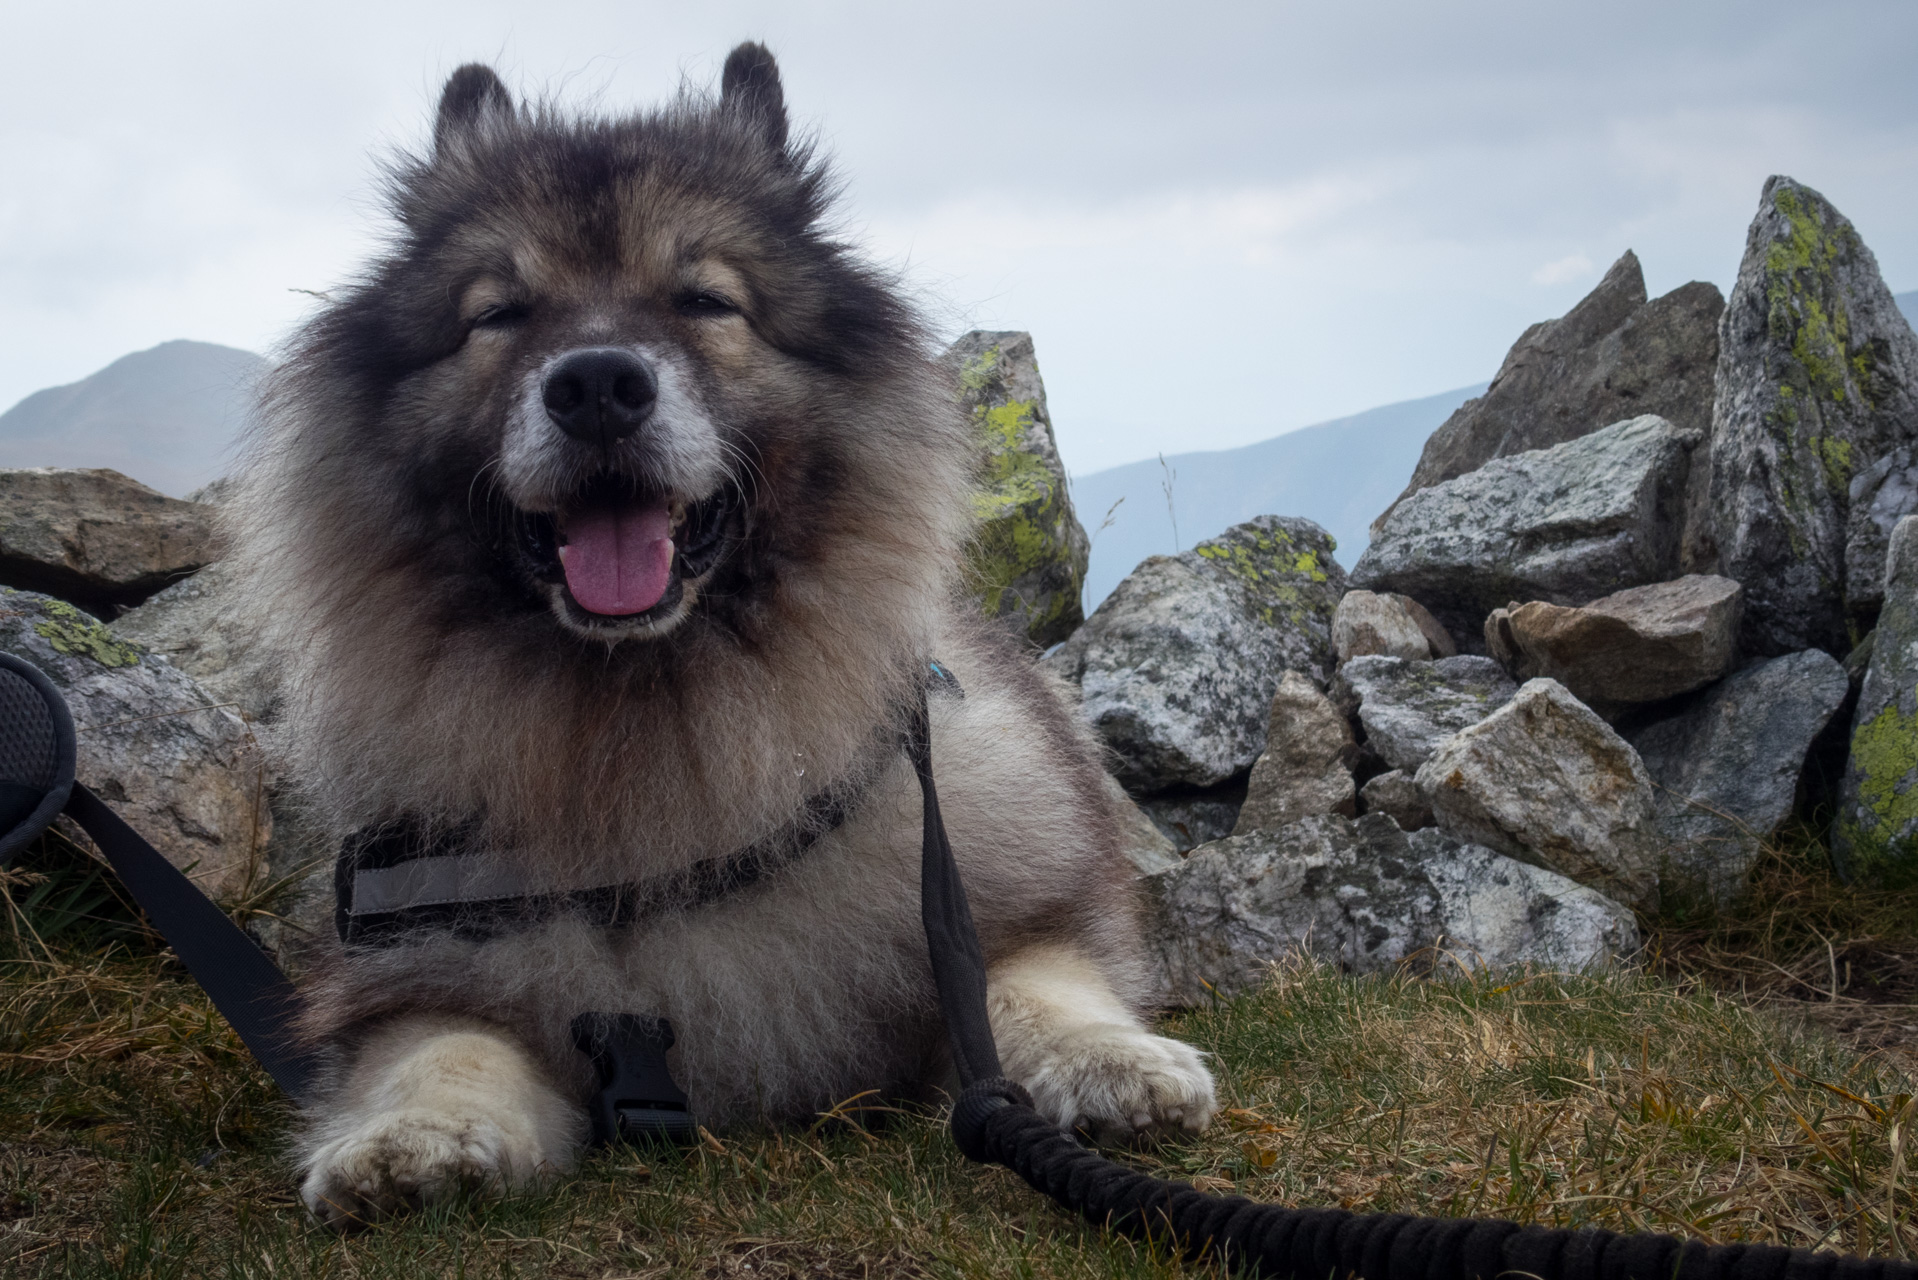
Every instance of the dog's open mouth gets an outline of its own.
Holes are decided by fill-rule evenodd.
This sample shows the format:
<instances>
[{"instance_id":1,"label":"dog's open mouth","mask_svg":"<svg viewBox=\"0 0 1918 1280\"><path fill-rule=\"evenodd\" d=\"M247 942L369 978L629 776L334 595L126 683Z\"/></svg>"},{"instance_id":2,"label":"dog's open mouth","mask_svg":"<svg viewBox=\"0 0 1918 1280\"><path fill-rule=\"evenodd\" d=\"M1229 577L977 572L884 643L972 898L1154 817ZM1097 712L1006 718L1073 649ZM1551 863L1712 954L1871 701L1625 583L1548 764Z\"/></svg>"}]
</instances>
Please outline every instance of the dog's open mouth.
<instances>
[{"instance_id":1,"label":"dog's open mouth","mask_svg":"<svg viewBox=\"0 0 1918 1280\"><path fill-rule=\"evenodd\" d=\"M622 477L604 475L596 478L552 513L525 513L521 522L523 548L540 580L564 584L571 604L587 617L613 623L641 622L669 615L683 597L685 583L705 575L722 556L731 519L740 504L737 491L729 485L697 503L639 486Z\"/></svg>"}]
</instances>

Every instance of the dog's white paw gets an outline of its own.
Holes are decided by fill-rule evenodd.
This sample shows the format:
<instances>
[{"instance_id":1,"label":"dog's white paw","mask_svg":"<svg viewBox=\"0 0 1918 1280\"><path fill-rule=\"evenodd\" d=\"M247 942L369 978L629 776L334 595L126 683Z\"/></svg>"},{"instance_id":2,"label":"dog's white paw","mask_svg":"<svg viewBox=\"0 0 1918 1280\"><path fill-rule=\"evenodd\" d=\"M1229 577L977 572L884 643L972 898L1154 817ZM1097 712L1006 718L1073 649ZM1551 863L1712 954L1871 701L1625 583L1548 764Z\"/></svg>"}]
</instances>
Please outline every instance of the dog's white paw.
<instances>
[{"instance_id":1,"label":"dog's white paw","mask_svg":"<svg viewBox=\"0 0 1918 1280\"><path fill-rule=\"evenodd\" d=\"M463 1188L494 1192L525 1184L553 1166L529 1125L509 1126L478 1114L451 1114L421 1106L379 1114L316 1148L309 1158L301 1197L316 1217L332 1226L355 1225L432 1204Z\"/></svg>"},{"instance_id":2,"label":"dog's white paw","mask_svg":"<svg viewBox=\"0 0 1918 1280\"><path fill-rule=\"evenodd\" d=\"M302 1160L302 1199L319 1220L338 1228L358 1225L439 1201L464 1188L492 1194L519 1187L567 1168L576 1150L583 1117L544 1080L518 1045L487 1029L447 1029L431 1022L397 1025L365 1047L322 1120L308 1136Z\"/></svg>"},{"instance_id":3,"label":"dog's white paw","mask_svg":"<svg viewBox=\"0 0 1918 1280\"><path fill-rule=\"evenodd\" d=\"M1041 1114L1066 1128L1082 1131L1102 1145L1199 1133L1218 1111L1214 1083L1199 1051L1188 1045L1121 1023L1090 1023L1062 1030L1046 1046L1023 1081Z\"/></svg>"}]
</instances>

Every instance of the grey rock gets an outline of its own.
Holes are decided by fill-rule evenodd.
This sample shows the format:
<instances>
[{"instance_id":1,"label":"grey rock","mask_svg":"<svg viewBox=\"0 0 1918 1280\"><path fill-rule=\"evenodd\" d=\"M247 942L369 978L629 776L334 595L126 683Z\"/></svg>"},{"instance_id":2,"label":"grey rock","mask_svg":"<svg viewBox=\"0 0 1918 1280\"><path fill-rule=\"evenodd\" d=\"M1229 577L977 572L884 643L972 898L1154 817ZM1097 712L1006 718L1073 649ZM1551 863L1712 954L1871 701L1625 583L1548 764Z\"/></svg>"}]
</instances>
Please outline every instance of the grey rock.
<instances>
[{"instance_id":1,"label":"grey rock","mask_svg":"<svg viewBox=\"0 0 1918 1280\"><path fill-rule=\"evenodd\" d=\"M1233 834L1279 827L1309 816L1336 813L1351 817L1356 811L1355 782L1345 761L1355 744L1349 723L1311 681L1295 672L1285 672L1271 705L1265 750L1254 764L1248 782L1246 801L1239 813Z\"/></svg>"},{"instance_id":2,"label":"grey rock","mask_svg":"<svg viewBox=\"0 0 1918 1280\"><path fill-rule=\"evenodd\" d=\"M1616 591L1677 577L1682 507L1692 452L1703 436L1652 415L1616 423L1550 448L1495 459L1473 472L1411 494L1392 511L1352 572L1354 586L1407 593L1426 605L1467 651L1481 647L1485 616L1511 600L1579 605Z\"/></svg>"},{"instance_id":3,"label":"grey rock","mask_svg":"<svg viewBox=\"0 0 1918 1280\"><path fill-rule=\"evenodd\" d=\"M1543 676L1557 680L1593 708L1658 701L1695 690L1725 675L1734 660L1742 589L1734 580L1710 575L1688 575L1675 581L1628 589L1578 607L1533 602L1495 611L1486 621L1487 651L1522 680Z\"/></svg>"},{"instance_id":4,"label":"grey rock","mask_svg":"<svg viewBox=\"0 0 1918 1280\"><path fill-rule=\"evenodd\" d=\"M1365 731L1367 745L1395 770L1416 771L1444 740L1490 715L1514 696L1518 686L1494 660L1483 656L1462 655L1430 662L1409 662L1401 658L1357 657L1340 669L1340 679L1358 698L1358 718Z\"/></svg>"},{"instance_id":5,"label":"grey rock","mask_svg":"<svg viewBox=\"0 0 1918 1280\"><path fill-rule=\"evenodd\" d=\"M1918 343L1855 228L1818 193L1787 178L1773 176L1766 184L1722 325L1710 467L1710 501L1720 572L1743 583L1747 593L1741 641L1750 653L1774 655L1815 647L1840 656L1849 648L1847 632L1882 601L1887 534L1895 520L1918 509L1911 449L1918 440Z\"/></svg>"},{"instance_id":6,"label":"grey rock","mask_svg":"<svg viewBox=\"0 0 1918 1280\"><path fill-rule=\"evenodd\" d=\"M1813 650L1755 663L1704 691L1677 714L1635 731L1630 737L1655 787L1655 827L1661 843L1661 878L1666 891L1702 895L1721 907L1729 904L1746 883L1762 846L1792 812L1801 774L1813 742L1844 703L1849 685L1840 663L1821 651Z\"/></svg>"},{"instance_id":7,"label":"grey rock","mask_svg":"<svg viewBox=\"0 0 1918 1280\"><path fill-rule=\"evenodd\" d=\"M248 718L260 723L275 720L281 696L284 666L259 642L260 629L238 609L231 570L226 562L217 562L161 592L117 618L108 628L116 635L163 656L194 679L220 702L236 704Z\"/></svg>"},{"instance_id":8,"label":"grey rock","mask_svg":"<svg viewBox=\"0 0 1918 1280\"><path fill-rule=\"evenodd\" d=\"M1918 516L1900 520L1892 536L1885 579L1885 601L1872 642L1869 661L1852 722L1849 749L1832 836L1833 860L1848 878L1906 884L1918 878Z\"/></svg>"},{"instance_id":9,"label":"grey rock","mask_svg":"<svg viewBox=\"0 0 1918 1280\"><path fill-rule=\"evenodd\" d=\"M1379 655L1421 660L1433 657L1431 644L1412 613L1401 601L1409 598L1361 590L1348 591L1340 601L1333 619L1333 641L1338 660L1342 663L1356 656Z\"/></svg>"},{"instance_id":10,"label":"grey rock","mask_svg":"<svg viewBox=\"0 0 1918 1280\"><path fill-rule=\"evenodd\" d=\"M1089 541L1072 507L1064 468L1057 449L1032 340L1028 333L974 331L957 340L944 356L957 380L959 405L973 423L984 454L981 485L974 498L981 520L969 557L976 592L987 616L1005 619L1041 648L1063 640L1083 621L1082 590L1088 563Z\"/></svg>"},{"instance_id":11,"label":"grey rock","mask_svg":"<svg viewBox=\"0 0 1918 1280\"><path fill-rule=\"evenodd\" d=\"M1388 816L1376 813L1353 822L1334 816L1312 818L1272 831L1253 832L1203 846L1177 867L1142 879L1149 905L1147 930L1165 1003L1198 1004L1259 986L1274 963L1303 952L1361 973L1389 971L1435 947L1493 968L1530 964L1570 969L1603 965L1637 948L1636 926L1629 912L1590 889L1479 847L1457 844L1429 830L1407 837Z\"/></svg>"},{"instance_id":12,"label":"grey rock","mask_svg":"<svg viewBox=\"0 0 1918 1280\"><path fill-rule=\"evenodd\" d=\"M1681 428L1705 432L1710 426L1719 323L1725 302L1715 285L1695 281L1648 303L1639 261L1628 250L1587 297L1562 318L1533 325L1517 341L1485 394L1462 405L1428 440L1403 498L1415 492L1471 472L1492 459L1561 444L1621 419L1647 414L1662 416ZM1390 508L1374 524L1375 536L1391 512Z\"/></svg>"},{"instance_id":13,"label":"grey rock","mask_svg":"<svg viewBox=\"0 0 1918 1280\"><path fill-rule=\"evenodd\" d=\"M1482 721L1444 741L1417 773L1417 785L1430 799L1440 828L1452 835L1544 867L1644 910L1656 907L1659 864L1651 780L1637 753L1609 725L1555 681L1537 678L1523 685L1514 698Z\"/></svg>"},{"instance_id":14,"label":"grey rock","mask_svg":"<svg viewBox=\"0 0 1918 1280\"><path fill-rule=\"evenodd\" d=\"M1180 851L1141 809L1115 780L1108 775L1103 780L1114 813L1118 820L1123 851L1139 874L1144 875L1178 865L1181 859Z\"/></svg>"},{"instance_id":15,"label":"grey rock","mask_svg":"<svg viewBox=\"0 0 1918 1280\"><path fill-rule=\"evenodd\" d=\"M1170 793L1140 797L1134 802L1181 856L1197 846L1227 837L1233 832L1246 797L1245 786L1226 785L1208 790Z\"/></svg>"},{"instance_id":16,"label":"grey rock","mask_svg":"<svg viewBox=\"0 0 1918 1280\"><path fill-rule=\"evenodd\" d=\"M1392 770L1369 779L1358 792L1366 813L1382 813L1392 818L1403 831L1413 832L1434 826L1436 820L1429 801L1418 788L1413 775L1401 770Z\"/></svg>"},{"instance_id":17,"label":"grey rock","mask_svg":"<svg viewBox=\"0 0 1918 1280\"><path fill-rule=\"evenodd\" d=\"M77 728L77 778L101 796L122 818L213 897L235 894L247 888L261 872L273 827L265 797L266 767L262 751L245 722L166 661L113 636L101 622L70 604L43 594L0 588L0 650L25 658L46 673L67 701Z\"/></svg>"},{"instance_id":18,"label":"grey rock","mask_svg":"<svg viewBox=\"0 0 1918 1280\"><path fill-rule=\"evenodd\" d=\"M1267 515L1236 526L1176 557L1150 557L1133 571L1065 644L1044 660L1053 671L1079 686L1083 716L1121 759L1120 780L1134 794L1215 784L1247 771L1264 748L1267 714L1283 671L1297 670L1322 686L1331 677L1336 661L1331 641L1331 619L1346 585L1328 534L1311 521Z\"/></svg>"},{"instance_id":19,"label":"grey rock","mask_svg":"<svg viewBox=\"0 0 1918 1280\"><path fill-rule=\"evenodd\" d=\"M166 496L115 471L103 469L0 468L0 580L18 588L45 592L105 616L138 602L218 557L211 507Z\"/></svg>"}]
</instances>

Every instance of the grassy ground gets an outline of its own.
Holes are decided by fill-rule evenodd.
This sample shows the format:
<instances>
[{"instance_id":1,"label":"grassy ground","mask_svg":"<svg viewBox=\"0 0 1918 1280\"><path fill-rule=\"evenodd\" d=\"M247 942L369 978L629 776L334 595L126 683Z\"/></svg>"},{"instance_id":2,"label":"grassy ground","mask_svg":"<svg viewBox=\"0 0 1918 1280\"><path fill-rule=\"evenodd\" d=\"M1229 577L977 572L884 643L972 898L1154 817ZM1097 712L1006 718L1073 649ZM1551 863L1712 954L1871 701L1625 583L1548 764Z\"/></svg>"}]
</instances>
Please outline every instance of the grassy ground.
<instances>
[{"instance_id":1,"label":"grassy ground","mask_svg":"<svg viewBox=\"0 0 1918 1280\"><path fill-rule=\"evenodd\" d=\"M1306 964L1280 969L1261 993L1169 1020L1167 1030L1213 1052L1229 1109L1201 1142L1129 1158L1142 1167L1264 1200L1668 1231L1718 1240L1751 1239L1908 1257L1918 1253L1918 1217L1905 1139L1918 1115L1911 1061L1874 1044L1917 1018L1895 957L1918 954L1918 897L1851 894L1821 874L1813 846L1774 855L1735 918L1658 921L1646 970L1606 976L1527 975L1352 979ZM1081 1227L1002 1171L965 1165L934 1115L893 1115L873 1132L826 1120L811 1131L725 1134L685 1153L604 1153L546 1192L499 1203L461 1202L345 1239L312 1227L294 1199L283 1155L289 1113L205 1001L84 864L49 855L12 883L0 940L0 1272L10 1276L374 1277L879 1276L1155 1276L1207 1274Z\"/></svg>"}]
</instances>

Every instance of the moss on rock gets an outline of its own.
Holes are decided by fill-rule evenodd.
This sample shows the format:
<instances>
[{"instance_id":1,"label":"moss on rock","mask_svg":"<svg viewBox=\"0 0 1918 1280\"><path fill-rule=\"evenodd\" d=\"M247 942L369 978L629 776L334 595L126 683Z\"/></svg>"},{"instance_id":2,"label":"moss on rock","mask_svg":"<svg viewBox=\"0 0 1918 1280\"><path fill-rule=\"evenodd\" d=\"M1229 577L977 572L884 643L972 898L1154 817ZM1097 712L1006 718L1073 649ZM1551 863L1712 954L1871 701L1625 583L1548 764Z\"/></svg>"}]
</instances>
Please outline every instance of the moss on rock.
<instances>
[{"instance_id":1,"label":"moss on rock","mask_svg":"<svg viewBox=\"0 0 1918 1280\"><path fill-rule=\"evenodd\" d=\"M1065 638L1083 619L1081 596L1090 545L1071 505L1065 472L1057 451L1029 334L976 332L961 338L947 354L956 376L960 406L973 422L983 454L972 502L979 527L968 558L973 590L986 616L1012 619L1033 643L1044 646Z\"/></svg>"}]
</instances>

